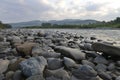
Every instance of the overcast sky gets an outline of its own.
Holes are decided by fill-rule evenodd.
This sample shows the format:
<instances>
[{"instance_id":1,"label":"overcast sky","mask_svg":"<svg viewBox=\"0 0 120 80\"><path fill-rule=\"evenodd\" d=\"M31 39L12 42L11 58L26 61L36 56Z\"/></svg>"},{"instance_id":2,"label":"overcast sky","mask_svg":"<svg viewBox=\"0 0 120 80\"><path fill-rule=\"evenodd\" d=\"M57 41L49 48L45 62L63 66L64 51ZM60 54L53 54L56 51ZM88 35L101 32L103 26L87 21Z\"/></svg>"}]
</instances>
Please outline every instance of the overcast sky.
<instances>
[{"instance_id":1,"label":"overcast sky","mask_svg":"<svg viewBox=\"0 0 120 80\"><path fill-rule=\"evenodd\" d=\"M120 16L120 0L0 0L0 20L4 22L16 22L36 20L53 20L70 19L88 19L103 20L110 20L114 19L119 16Z\"/></svg>"}]
</instances>

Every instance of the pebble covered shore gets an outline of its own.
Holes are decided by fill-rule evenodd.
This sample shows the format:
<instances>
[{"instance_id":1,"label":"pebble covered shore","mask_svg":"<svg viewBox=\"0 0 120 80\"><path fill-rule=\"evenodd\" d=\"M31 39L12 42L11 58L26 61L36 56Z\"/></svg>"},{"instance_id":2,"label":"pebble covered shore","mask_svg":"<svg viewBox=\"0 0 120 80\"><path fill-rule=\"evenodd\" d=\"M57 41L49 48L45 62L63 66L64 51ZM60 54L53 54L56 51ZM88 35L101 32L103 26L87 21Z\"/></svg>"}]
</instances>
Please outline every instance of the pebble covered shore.
<instances>
[{"instance_id":1,"label":"pebble covered shore","mask_svg":"<svg viewBox=\"0 0 120 80\"><path fill-rule=\"evenodd\" d=\"M85 37L81 35L77 35L65 32L57 32L59 31L53 32L47 32L39 30L39 31L34 32L31 30L23 30L17 29L15 30L0 30L0 80L120 80L120 47L118 46L114 46L115 42L109 42L97 38L92 36L86 37Z\"/></svg>"}]
</instances>

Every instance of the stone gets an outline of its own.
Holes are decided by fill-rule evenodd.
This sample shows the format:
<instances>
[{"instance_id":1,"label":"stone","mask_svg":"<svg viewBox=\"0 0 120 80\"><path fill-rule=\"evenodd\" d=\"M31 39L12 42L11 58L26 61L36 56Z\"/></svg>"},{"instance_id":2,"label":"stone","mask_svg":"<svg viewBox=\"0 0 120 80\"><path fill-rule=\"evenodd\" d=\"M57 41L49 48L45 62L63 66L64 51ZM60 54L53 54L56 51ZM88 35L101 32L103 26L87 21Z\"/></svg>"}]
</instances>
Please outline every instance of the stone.
<instances>
[{"instance_id":1,"label":"stone","mask_svg":"<svg viewBox=\"0 0 120 80\"><path fill-rule=\"evenodd\" d=\"M119 75L116 79L116 80L120 80L120 76Z\"/></svg>"},{"instance_id":2,"label":"stone","mask_svg":"<svg viewBox=\"0 0 120 80\"><path fill-rule=\"evenodd\" d=\"M18 70L14 73L13 80L23 80L22 73L20 70Z\"/></svg>"},{"instance_id":3,"label":"stone","mask_svg":"<svg viewBox=\"0 0 120 80\"><path fill-rule=\"evenodd\" d=\"M82 79L77 79L76 77L72 75L70 80L80 80Z\"/></svg>"},{"instance_id":4,"label":"stone","mask_svg":"<svg viewBox=\"0 0 120 80\"><path fill-rule=\"evenodd\" d=\"M47 61L44 57L40 56L36 56L38 57L32 57L28 59L21 62L20 64L20 68L25 76L28 77L36 75L42 75L44 70L45 66L47 66Z\"/></svg>"},{"instance_id":5,"label":"stone","mask_svg":"<svg viewBox=\"0 0 120 80\"><path fill-rule=\"evenodd\" d=\"M115 47L115 46L103 43L97 42L95 43L93 43L92 46L93 50L99 52L103 52L103 54L105 54L113 56L120 56L120 48L119 47Z\"/></svg>"},{"instance_id":6,"label":"stone","mask_svg":"<svg viewBox=\"0 0 120 80\"><path fill-rule=\"evenodd\" d=\"M12 80L13 78L14 72L12 71L10 71L6 73L5 80Z\"/></svg>"},{"instance_id":7,"label":"stone","mask_svg":"<svg viewBox=\"0 0 120 80\"><path fill-rule=\"evenodd\" d=\"M53 76L49 77L47 77L46 80L62 80L64 79L60 79Z\"/></svg>"},{"instance_id":8,"label":"stone","mask_svg":"<svg viewBox=\"0 0 120 80\"><path fill-rule=\"evenodd\" d=\"M53 70L58 69L62 67L63 67L63 61L61 59L53 58L48 58L47 61L48 65L47 66L48 69Z\"/></svg>"},{"instance_id":9,"label":"stone","mask_svg":"<svg viewBox=\"0 0 120 80\"><path fill-rule=\"evenodd\" d=\"M115 69L115 64L114 63L110 63L107 68L107 69L111 71Z\"/></svg>"},{"instance_id":10,"label":"stone","mask_svg":"<svg viewBox=\"0 0 120 80\"><path fill-rule=\"evenodd\" d=\"M0 35L0 42L3 42L4 41L4 37Z\"/></svg>"},{"instance_id":11,"label":"stone","mask_svg":"<svg viewBox=\"0 0 120 80\"><path fill-rule=\"evenodd\" d=\"M95 63L100 64L108 64L108 61L103 57L101 56L99 56L95 58L94 61Z\"/></svg>"},{"instance_id":12,"label":"stone","mask_svg":"<svg viewBox=\"0 0 120 80\"><path fill-rule=\"evenodd\" d=\"M100 77L101 78L104 80L112 80L112 77L107 73L103 71L99 72L98 74Z\"/></svg>"},{"instance_id":13,"label":"stone","mask_svg":"<svg viewBox=\"0 0 120 80\"><path fill-rule=\"evenodd\" d=\"M39 75L35 75L33 76L32 76L26 79L27 80L45 80L43 76Z\"/></svg>"},{"instance_id":14,"label":"stone","mask_svg":"<svg viewBox=\"0 0 120 80\"><path fill-rule=\"evenodd\" d=\"M81 60L85 59L86 56L85 53L81 52L79 49L75 49L62 46L56 46L55 49L55 51L59 52L66 57L70 57L76 60Z\"/></svg>"},{"instance_id":15,"label":"stone","mask_svg":"<svg viewBox=\"0 0 120 80\"><path fill-rule=\"evenodd\" d=\"M12 63L10 63L9 68L9 70L14 71L18 70L19 68L19 63L20 63L26 59L23 58L19 58L19 59Z\"/></svg>"},{"instance_id":16,"label":"stone","mask_svg":"<svg viewBox=\"0 0 120 80\"><path fill-rule=\"evenodd\" d=\"M24 57L30 55L31 55L32 47L36 45L35 43L27 42L26 42L22 44L17 46L16 49L18 51L19 55L23 56Z\"/></svg>"},{"instance_id":17,"label":"stone","mask_svg":"<svg viewBox=\"0 0 120 80\"><path fill-rule=\"evenodd\" d=\"M67 71L66 71L62 68L55 70L50 70L46 69L44 75L45 73L45 77L52 77L52 76L59 79L65 80L69 80L70 78L70 77Z\"/></svg>"},{"instance_id":18,"label":"stone","mask_svg":"<svg viewBox=\"0 0 120 80\"><path fill-rule=\"evenodd\" d=\"M8 68L8 66L10 62L9 60L4 60L0 59L0 73L1 73L5 72Z\"/></svg>"},{"instance_id":19,"label":"stone","mask_svg":"<svg viewBox=\"0 0 120 80\"><path fill-rule=\"evenodd\" d=\"M69 70L69 68L73 68L77 67L77 65L75 61L69 58L66 57L65 56L63 60L65 65Z\"/></svg>"},{"instance_id":20,"label":"stone","mask_svg":"<svg viewBox=\"0 0 120 80\"><path fill-rule=\"evenodd\" d=\"M84 65L88 65L94 68L95 66L93 63L87 60L82 60L82 64Z\"/></svg>"},{"instance_id":21,"label":"stone","mask_svg":"<svg viewBox=\"0 0 120 80\"><path fill-rule=\"evenodd\" d=\"M92 78L96 78L97 77L97 73L91 66L87 65L81 65L78 69L74 69L72 70L72 74L77 78L83 80L91 79Z\"/></svg>"},{"instance_id":22,"label":"stone","mask_svg":"<svg viewBox=\"0 0 120 80\"><path fill-rule=\"evenodd\" d=\"M117 60L116 65L120 67L120 61L118 61Z\"/></svg>"},{"instance_id":23,"label":"stone","mask_svg":"<svg viewBox=\"0 0 120 80\"><path fill-rule=\"evenodd\" d=\"M107 67L106 65L102 64L97 64L97 66L95 67L97 71L106 71Z\"/></svg>"},{"instance_id":24,"label":"stone","mask_svg":"<svg viewBox=\"0 0 120 80\"><path fill-rule=\"evenodd\" d=\"M4 80L5 79L4 74L1 74L0 72L0 80Z\"/></svg>"}]
</instances>

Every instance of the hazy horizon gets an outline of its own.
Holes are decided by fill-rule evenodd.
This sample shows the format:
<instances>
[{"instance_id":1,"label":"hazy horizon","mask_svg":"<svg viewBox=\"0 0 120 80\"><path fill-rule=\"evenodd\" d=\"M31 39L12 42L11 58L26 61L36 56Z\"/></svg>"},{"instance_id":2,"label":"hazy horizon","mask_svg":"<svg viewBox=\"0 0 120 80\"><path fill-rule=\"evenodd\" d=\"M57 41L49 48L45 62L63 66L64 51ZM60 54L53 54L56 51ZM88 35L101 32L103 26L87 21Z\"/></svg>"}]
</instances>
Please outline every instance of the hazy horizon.
<instances>
[{"instance_id":1,"label":"hazy horizon","mask_svg":"<svg viewBox=\"0 0 120 80\"><path fill-rule=\"evenodd\" d=\"M105 1L97 0L2 0L0 3L0 21L4 22L5 23L10 23L23 22L35 20L55 20L72 19L79 19L83 20L90 19L101 21L107 21L114 20L115 18L120 16L120 4L119 6L120 0L103 0Z\"/></svg>"}]
</instances>

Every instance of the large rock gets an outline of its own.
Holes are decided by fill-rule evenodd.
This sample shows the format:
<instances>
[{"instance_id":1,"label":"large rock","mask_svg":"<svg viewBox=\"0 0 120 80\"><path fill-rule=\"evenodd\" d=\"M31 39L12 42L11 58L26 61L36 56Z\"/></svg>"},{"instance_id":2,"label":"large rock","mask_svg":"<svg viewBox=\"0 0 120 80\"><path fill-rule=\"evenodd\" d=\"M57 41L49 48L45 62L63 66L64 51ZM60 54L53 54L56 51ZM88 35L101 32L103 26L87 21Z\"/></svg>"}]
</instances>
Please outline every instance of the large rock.
<instances>
[{"instance_id":1,"label":"large rock","mask_svg":"<svg viewBox=\"0 0 120 80\"><path fill-rule=\"evenodd\" d=\"M92 78L92 79L97 77L97 73L93 68L88 65L83 65L78 68L79 69L72 70L73 75L77 78L83 80L87 80Z\"/></svg>"},{"instance_id":2,"label":"large rock","mask_svg":"<svg viewBox=\"0 0 120 80\"><path fill-rule=\"evenodd\" d=\"M85 53L81 52L79 49L75 49L62 46L58 46L54 47L56 51L60 52L61 54L65 56L70 57L76 60L81 60L85 59L86 56Z\"/></svg>"},{"instance_id":3,"label":"large rock","mask_svg":"<svg viewBox=\"0 0 120 80\"><path fill-rule=\"evenodd\" d=\"M20 67L23 73L26 77L31 77L29 76L37 75L41 74L42 76L45 66L47 65L47 61L44 57L40 56L36 56L38 57L33 57L21 62L20 65Z\"/></svg>"},{"instance_id":4,"label":"large rock","mask_svg":"<svg viewBox=\"0 0 120 80\"><path fill-rule=\"evenodd\" d=\"M59 68L63 67L63 61L61 59L53 58L48 58L47 60L48 64L47 68L51 70L59 69Z\"/></svg>"},{"instance_id":5,"label":"large rock","mask_svg":"<svg viewBox=\"0 0 120 80\"><path fill-rule=\"evenodd\" d=\"M92 46L93 50L97 51L98 52L103 52L105 54L117 56L120 56L120 48L119 47L115 47L115 46L103 43L98 42L100 43L97 42L95 43L93 43Z\"/></svg>"},{"instance_id":6,"label":"large rock","mask_svg":"<svg viewBox=\"0 0 120 80\"><path fill-rule=\"evenodd\" d=\"M16 47L16 49L20 55L24 57L25 56L31 55L31 53L33 46L37 45L34 43L28 42L24 42L26 43L21 44Z\"/></svg>"},{"instance_id":7,"label":"large rock","mask_svg":"<svg viewBox=\"0 0 120 80\"><path fill-rule=\"evenodd\" d=\"M8 66L10 62L9 60L4 60L0 59L0 73L1 73L5 72L8 68Z\"/></svg>"}]
</instances>

